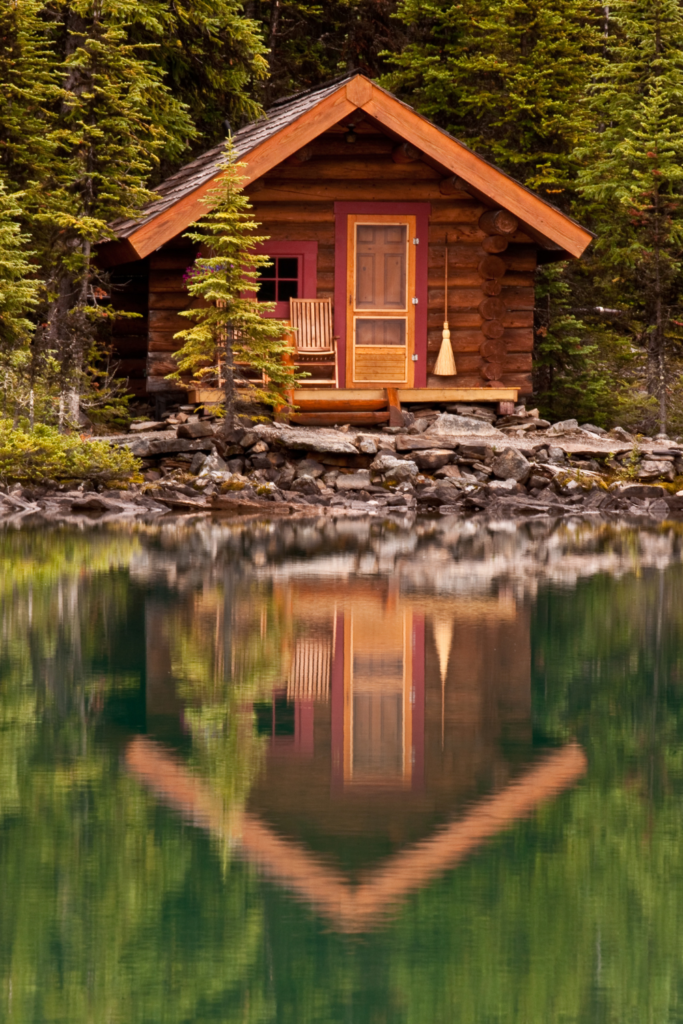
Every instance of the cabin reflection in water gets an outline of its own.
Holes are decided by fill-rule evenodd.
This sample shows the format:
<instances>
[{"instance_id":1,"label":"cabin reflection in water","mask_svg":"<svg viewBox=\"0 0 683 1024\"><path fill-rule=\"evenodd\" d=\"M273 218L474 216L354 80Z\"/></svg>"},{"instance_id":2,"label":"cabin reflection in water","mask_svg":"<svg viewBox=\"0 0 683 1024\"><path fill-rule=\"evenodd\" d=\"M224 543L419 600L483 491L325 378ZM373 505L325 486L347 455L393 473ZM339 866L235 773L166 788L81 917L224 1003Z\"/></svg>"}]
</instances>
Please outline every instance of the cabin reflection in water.
<instances>
[{"instance_id":1,"label":"cabin reflection in water","mask_svg":"<svg viewBox=\"0 0 683 1024\"><path fill-rule=\"evenodd\" d=\"M585 756L576 743L551 751L532 746L529 608L504 589L492 597L413 595L399 591L391 579L346 580L342 587L318 577L283 578L274 583L274 598L285 620L281 676L268 697L254 704L255 729L268 740L264 767L250 792L244 811L227 838L263 871L306 900L342 931L372 928L402 899L577 780L585 770ZM225 838L225 818L210 787L189 772L168 749L142 736L128 745L128 767L166 802ZM161 720L149 702L159 696L148 661L148 728Z\"/></svg>"},{"instance_id":2,"label":"cabin reflection in water","mask_svg":"<svg viewBox=\"0 0 683 1024\"><path fill-rule=\"evenodd\" d=\"M250 795L249 808L273 824L281 834L307 837L307 841L353 871L408 842L416 842L480 795L501 788L533 755L531 742L529 610L505 592L494 598L407 596L393 591L390 581L354 581L341 592L335 587L308 579L281 584L279 597L292 611L294 633L284 687L256 709L259 728L269 727L271 740L265 771Z\"/></svg>"}]
</instances>

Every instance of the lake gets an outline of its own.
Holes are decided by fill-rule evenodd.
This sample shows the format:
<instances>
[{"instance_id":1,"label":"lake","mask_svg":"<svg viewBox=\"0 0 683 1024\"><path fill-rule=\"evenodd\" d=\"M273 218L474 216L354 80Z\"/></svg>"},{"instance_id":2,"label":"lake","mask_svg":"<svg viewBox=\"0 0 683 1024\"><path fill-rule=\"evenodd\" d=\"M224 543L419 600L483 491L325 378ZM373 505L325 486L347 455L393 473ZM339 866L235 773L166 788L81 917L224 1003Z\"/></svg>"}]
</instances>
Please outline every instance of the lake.
<instances>
[{"instance_id":1,"label":"lake","mask_svg":"<svg viewBox=\"0 0 683 1024\"><path fill-rule=\"evenodd\" d=\"M168 518L138 527L5 529L0 539L0 1020L25 1024L270 1024L447 1024L661 1024L683 1020L683 532L680 526L587 522L479 523L444 517L402 523L362 519L249 522Z\"/></svg>"}]
</instances>

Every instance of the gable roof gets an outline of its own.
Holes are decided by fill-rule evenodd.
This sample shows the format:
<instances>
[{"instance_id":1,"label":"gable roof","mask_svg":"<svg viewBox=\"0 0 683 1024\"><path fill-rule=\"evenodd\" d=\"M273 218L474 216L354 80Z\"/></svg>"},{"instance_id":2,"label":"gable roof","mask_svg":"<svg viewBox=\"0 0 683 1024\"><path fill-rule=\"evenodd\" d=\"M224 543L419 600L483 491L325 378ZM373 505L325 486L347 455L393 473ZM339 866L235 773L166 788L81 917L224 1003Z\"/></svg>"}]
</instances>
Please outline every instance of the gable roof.
<instances>
[{"instance_id":1,"label":"gable roof","mask_svg":"<svg viewBox=\"0 0 683 1024\"><path fill-rule=\"evenodd\" d=\"M593 237L589 231L545 200L475 153L447 132L437 127L402 101L361 74L354 74L319 88L309 90L274 104L262 119L244 127L233 135L234 149L245 166L246 185L254 181L356 110L362 110L390 132L414 145L450 173L460 177L494 204L505 208L549 242L551 248L559 248L575 258L581 255ZM139 218L115 222L111 226L122 242L108 244L116 247L118 255L107 263L142 258L188 228L206 212L205 196L215 186L224 152L222 143L192 161L157 187L158 198L142 210Z\"/></svg>"},{"instance_id":2,"label":"gable roof","mask_svg":"<svg viewBox=\"0 0 683 1024\"><path fill-rule=\"evenodd\" d=\"M138 736L128 743L125 754L126 768L162 800L194 823L237 847L244 857L328 918L334 927L343 932L360 932L376 927L399 902L452 867L494 836L534 813L537 808L577 782L588 766L585 753L575 740L546 754L542 759L495 794L481 799L465 816L447 823L429 838L399 851L355 884L299 842L283 837L253 813L239 811L228 821L221 801L202 779L191 772L167 747L146 737Z\"/></svg>"}]
</instances>

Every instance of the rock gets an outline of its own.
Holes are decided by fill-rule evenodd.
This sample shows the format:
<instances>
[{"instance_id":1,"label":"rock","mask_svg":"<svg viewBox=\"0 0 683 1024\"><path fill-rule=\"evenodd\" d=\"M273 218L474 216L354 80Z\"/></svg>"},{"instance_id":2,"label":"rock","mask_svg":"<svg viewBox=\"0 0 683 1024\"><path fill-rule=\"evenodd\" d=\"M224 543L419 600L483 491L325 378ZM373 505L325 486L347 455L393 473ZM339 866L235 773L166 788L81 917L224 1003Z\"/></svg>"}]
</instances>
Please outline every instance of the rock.
<instances>
[{"instance_id":1,"label":"rock","mask_svg":"<svg viewBox=\"0 0 683 1024\"><path fill-rule=\"evenodd\" d=\"M351 474L340 474L336 479L335 484L338 491L356 491L365 490L371 487L370 472L367 470L361 470Z\"/></svg>"},{"instance_id":2,"label":"rock","mask_svg":"<svg viewBox=\"0 0 683 1024\"><path fill-rule=\"evenodd\" d=\"M98 441L106 440L111 444L122 444L130 449L135 456L142 458L146 458L175 453L201 451L210 451L214 448L213 437L192 440L173 437L161 439L155 439L143 436L131 438L127 434L123 441L111 438L97 438Z\"/></svg>"},{"instance_id":3,"label":"rock","mask_svg":"<svg viewBox=\"0 0 683 1024\"><path fill-rule=\"evenodd\" d=\"M494 451L489 445L481 444L464 444L460 446L459 453L460 457L464 459L478 461L486 465L490 465L493 461L494 455Z\"/></svg>"},{"instance_id":4,"label":"rock","mask_svg":"<svg viewBox=\"0 0 683 1024\"><path fill-rule=\"evenodd\" d=\"M292 484L290 490L296 493L307 495L317 495L319 492L317 484L313 477L308 475L302 475L295 480Z\"/></svg>"},{"instance_id":5,"label":"rock","mask_svg":"<svg viewBox=\"0 0 683 1024\"><path fill-rule=\"evenodd\" d=\"M436 493L439 505L452 505L457 503L462 496L462 489L456 486L453 481L443 481L436 486Z\"/></svg>"},{"instance_id":6,"label":"rock","mask_svg":"<svg viewBox=\"0 0 683 1024\"><path fill-rule=\"evenodd\" d=\"M286 464L280 472L277 481L278 486L283 490L289 490L296 476L296 471L294 466L290 464Z\"/></svg>"},{"instance_id":7,"label":"rock","mask_svg":"<svg viewBox=\"0 0 683 1024\"><path fill-rule=\"evenodd\" d=\"M296 468L296 477L300 477L306 475L316 478L322 477L325 472L325 467L320 463L314 460L306 458L300 462Z\"/></svg>"},{"instance_id":8,"label":"rock","mask_svg":"<svg viewBox=\"0 0 683 1024\"><path fill-rule=\"evenodd\" d=\"M632 442L635 438L621 427L617 426L610 430L607 435L608 437L628 442Z\"/></svg>"},{"instance_id":9,"label":"rock","mask_svg":"<svg viewBox=\"0 0 683 1024\"><path fill-rule=\"evenodd\" d=\"M444 449L454 450L458 448L458 443L447 438L438 437L438 443L435 438L425 434L420 436L398 435L396 438L396 451L401 452L411 452L431 450L437 446Z\"/></svg>"},{"instance_id":10,"label":"rock","mask_svg":"<svg viewBox=\"0 0 683 1024\"><path fill-rule=\"evenodd\" d=\"M450 464L436 471L436 477L457 480L462 479L463 474L458 466Z\"/></svg>"},{"instance_id":11,"label":"rock","mask_svg":"<svg viewBox=\"0 0 683 1024\"><path fill-rule=\"evenodd\" d=\"M253 431L257 437L270 443L274 442L291 449L337 454L350 454L357 455L357 449L342 432L334 429L298 427L279 424L274 425L264 424L258 424Z\"/></svg>"},{"instance_id":12,"label":"rock","mask_svg":"<svg viewBox=\"0 0 683 1024\"><path fill-rule=\"evenodd\" d=\"M248 430L241 435L240 442L241 446L246 449L250 448L260 440L259 436L254 429Z\"/></svg>"},{"instance_id":13,"label":"rock","mask_svg":"<svg viewBox=\"0 0 683 1024\"><path fill-rule=\"evenodd\" d=\"M494 423L497 417L496 412L492 409L483 406L456 403L445 406L448 413L453 413L461 416L472 417L485 420L490 423Z\"/></svg>"},{"instance_id":14,"label":"rock","mask_svg":"<svg viewBox=\"0 0 683 1024\"><path fill-rule=\"evenodd\" d=\"M567 433L579 429L578 421L575 419L568 419L564 421L559 421L551 425L548 429L547 434L550 435L555 435Z\"/></svg>"},{"instance_id":15,"label":"rock","mask_svg":"<svg viewBox=\"0 0 683 1024\"><path fill-rule=\"evenodd\" d=\"M203 453L197 452L194 456L191 463L190 462L189 472L195 475L199 473L207 458Z\"/></svg>"},{"instance_id":16,"label":"rock","mask_svg":"<svg viewBox=\"0 0 683 1024\"><path fill-rule=\"evenodd\" d=\"M502 432L497 430L489 421L477 417L456 415L449 413L441 413L425 433L436 435L457 435L474 433L502 437Z\"/></svg>"},{"instance_id":17,"label":"rock","mask_svg":"<svg viewBox=\"0 0 683 1024\"><path fill-rule=\"evenodd\" d=\"M419 417L411 424L410 433L419 434L427 430L432 420L431 418Z\"/></svg>"},{"instance_id":18,"label":"rock","mask_svg":"<svg viewBox=\"0 0 683 1024\"><path fill-rule=\"evenodd\" d=\"M231 473L236 474L242 474L245 466L244 459L238 457L226 460L228 469Z\"/></svg>"},{"instance_id":19,"label":"rock","mask_svg":"<svg viewBox=\"0 0 683 1024\"><path fill-rule=\"evenodd\" d=\"M590 433L600 436L604 435L607 433L605 429L588 423L581 425L580 429Z\"/></svg>"},{"instance_id":20,"label":"rock","mask_svg":"<svg viewBox=\"0 0 683 1024\"><path fill-rule=\"evenodd\" d=\"M638 479L642 481L655 480L663 478L670 482L674 481L674 467L672 462L666 461L645 459L638 468Z\"/></svg>"},{"instance_id":21,"label":"rock","mask_svg":"<svg viewBox=\"0 0 683 1024\"><path fill-rule=\"evenodd\" d=\"M129 432L134 434L146 432L152 432L167 429L165 423L158 421L147 421L143 422L133 423L129 425Z\"/></svg>"},{"instance_id":22,"label":"rock","mask_svg":"<svg viewBox=\"0 0 683 1024\"><path fill-rule=\"evenodd\" d=\"M487 485L489 492L496 494L508 494L521 493L525 490L522 485L518 483L516 479L511 477L507 479L498 479L490 481Z\"/></svg>"},{"instance_id":23,"label":"rock","mask_svg":"<svg viewBox=\"0 0 683 1024\"><path fill-rule=\"evenodd\" d=\"M539 472L537 472L532 469L532 474L526 482L529 489L540 489L544 488L549 484L550 480L548 477Z\"/></svg>"},{"instance_id":24,"label":"rock","mask_svg":"<svg viewBox=\"0 0 683 1024\"><path fill-rule=\"evenodd\" d=\"M262 440L255 443L251 448L249 454L251 456L264 454L269 452L269 447L267 443Z\"/></svg>"},{"instance_id":25,"label":"rock","mask_svg":"<svg viewBox=\"0 0 683 1024\"><path fill-rule=\"evenodd\" d=\"M661 518L667 516L670 510L670 507L666 500L659 498L650 504L648 511L651 515Z\"/></svg>"},{"instance_id":26,"label":"rock","mask_svg":"<svg viewBox=\"0 0 683 1024\"><path fill-rule=\"evenodd\" d=\"M491 467L495 476L502 480L506 480L513 479L519 482L524 482L529 476L531 469L531 465L522 453L517 450L512 448L508 448L495 458Z\"/></svg>"},{"instance_id":27,"label":"rock","mask_svg":"<svg viewBox=\"0 0 683 1024\"><path fill-rule=\"evenodd\" d=\"M215 450L204 460L199 476L202 477L206 477L211 473L227 471L227 465L223 459L218 454Z\"/></svg>"},{"instance_id":28,"label":"rock","mask_svg":"<svg viewBox=\"0 0 683 1024\"><path fill-rule=\"evenodd\" d=\"M401 460L389 454L379 454L373 461L370 467L370 471L382 474L384 479L398 482L414 480L418 475L419 471L417 464L411 460Z\"/></svg>"},{"instance_id":29,"label":"rock","mask_svg":"<svg viewBox=\"0 0 683 1024\"><path fill-rule=\"evenodd\" d=\"M181 423L177 429L177 436L181 438L193 440L201 438L210 437L214 437L214 431L212 425L205 421Z\"/></svg>"},{"instance_id":30,"label":"rock","mask_svg":"<svg viewBox=\"0 0 683 1024\"><path fill-rule=\"evenodd\" d=\"M554 446L549 446L548 451L548 463L556 465L564 465L566 461L565 451L562 448Z\"/></svg>"},{"instance_id":31,"label":"rock","mask_svg":"<svg viewBox=\"0 0 683 1024\"><path fill-rule=\"evenodd\" d=\"M652 498L665 497L668 493L663 486L653 485L639 484L621 481L616 481L610 485L609 492L618 497L622 497L630 499L639 498Z\"/></svg>"},{"instance_id":32,"label":"rock","mask_svg":"<svg viewBox=\"0 0 683 1024\"><path fill-rule=\"evenodd\" d=\"M355 439L355 444L360 452L366 454L376 454L378 450L378 438L372 435L358 435Z\"/></svg>"},{"instance_id":33,"label":"rock","mask_svg":"<svg viewBox=\"0 0 683 1024\"><path fill-rule=\"evenodd\" d=\"M428 472L433 472L447 465L453 457L452 451L445 449L432 449L415 453L414 460L420 470Z\"/></svg>"},{"instance_id":34,"label":"rock","mask_svg":"<svg viewBox=\"0 0 683 1024\"><path fill-rule=\"evenodd\" d=\"M121 503L106 499L98 495L94 494L79 498L74 500L71 504L71 510L81 512L95 512L102 513L115 511L116 512L120 511L122 507Z\"/></svg>"}]
</instances>

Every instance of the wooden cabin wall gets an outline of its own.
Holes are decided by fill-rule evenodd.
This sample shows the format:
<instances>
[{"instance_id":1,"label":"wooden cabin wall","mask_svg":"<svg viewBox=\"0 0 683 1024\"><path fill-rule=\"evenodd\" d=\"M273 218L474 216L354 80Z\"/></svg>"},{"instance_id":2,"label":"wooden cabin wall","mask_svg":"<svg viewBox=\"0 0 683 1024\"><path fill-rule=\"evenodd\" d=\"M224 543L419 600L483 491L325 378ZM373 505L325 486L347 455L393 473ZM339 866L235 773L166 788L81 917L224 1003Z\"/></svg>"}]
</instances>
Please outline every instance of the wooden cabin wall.
<instances>
[{"instance_id":1,"label":"wooden cabin wall","mask_svg":"<svg viewBox=\"0 0 683 1024\"><path fill-rule=\"evenodd\" d=\"M166 376L178 369L172 355L181 347L181 343L173 338L176 333L191 326L191 322L179 315L180 310L189 308L193 304L188 295L184 275L195 259L195 247L180 235L167 243L149 257L150 266L149 277L149 318L147 374L147 391L153 393L180 391Z\"/></svg>"},{"instance_id":2,"label":"wooden cabin wall","mask_svg":"<svg viewBox=\"0 0 683 1024\"><path fill-rule=\"evenodd\" d=\"M318 297L334 297L334 201L428 201L431 205L429 235L428 386L483 387L487 382L482 375L485 361L478 350L485 340L482 330L483 319L477 307L486 297L477 267L487 254L481 246L487 235L477 226L480 216L487 208L465 192L445 197L439 189L443 175L422 161L396 163L391 159L396 142L363 123L356 127L356 143L345 142L346 128L338 127L319 137L309 148L312 156L303 163L287 160L247 189L263 232L275 240L318 241ZM512 236L507 250L499 255L505 264L501 295L507 309L503 317L505 351L501 381L506 385L519 387L522 395L532 394L531 382L536 245L521 231ZM435 377L432 372L441 344L444 303L444 249L447 235L449 246L449 320L458 378Z\"/></svg>"},{"instance_id":3,"label":"wooden cabin wall","mask_svg":"<svg viewBox=\"0 0 683 1024\"><path fill-rule=\"evenodd\" d=\"M138 397L144 397L146 390L146 382L148 315L148 290L149 260L145 259L116 267L109 271L111 304L113 309L140 314L133 318L117 318L114 322L112 332L113 355L118 364L116 376L128 379L128 390Z\"/></svg>"},{"instance_id":4,"label":"wooden cabin wall","mask_svg":"<svg viewBox=\"0 0 683 1024\"><path fill-rule=\"evenodd\" d=\"M428 311L428 386L482 387L487 383L482 374L485 362L478 349L485 340L479 306L486 297L477 267L487 254L481 246L486 236L477 224L486 207L464 192L445 197L439 189L443 175L422 161L395 164L391 155L397 143L366 122L356 126L356 143L345 141L347 128L339 126L316 139L308 148L312 156L301 163L290 157L248 188L257 220L263 225L259 232L275 240L318 241L317 296L334 298L335 238L334 201L427 201L431 203L428 249L429 272ZM177 312L190 305L183 276L194 257L194 249L179 235L149 257L149 349L147 365L147 391L156 393L174 389L165 376L176 368L171 355L180 347L172 336L189 325ZM531 379L536 246L529 237L518 231L500 257L505 264L501 295L507 310L503 317L505 352L500 380L507 386L519 387L522 395L532 394ZM444 295L444 247L447 235L449 246L449 321L458 377L435 377L432 372L441 343Z\"/></svg>"}]
</instances>

